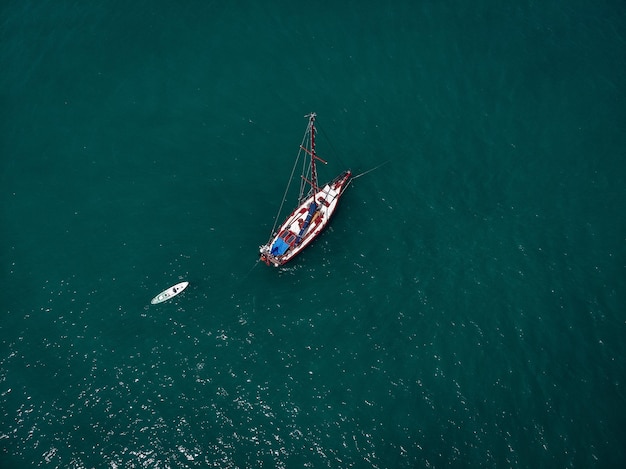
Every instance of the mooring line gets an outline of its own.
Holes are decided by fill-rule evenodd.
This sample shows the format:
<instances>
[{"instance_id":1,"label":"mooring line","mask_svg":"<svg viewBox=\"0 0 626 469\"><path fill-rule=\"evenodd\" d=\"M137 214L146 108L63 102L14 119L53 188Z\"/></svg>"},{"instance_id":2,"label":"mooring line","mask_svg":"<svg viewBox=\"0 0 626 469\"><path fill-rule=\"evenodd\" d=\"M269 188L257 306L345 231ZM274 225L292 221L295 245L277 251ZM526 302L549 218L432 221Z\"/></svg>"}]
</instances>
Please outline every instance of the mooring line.
<instances>
[{"instance_id":1,"label":"mooring line","mask_svg":"<svg viewBox=\"0 0 626 469\"><path fill-rule=\"evenodd\" d=\"M257 259L257 261L255 263L246 274L240 281L242 281L246 279L252 272L259 263L260 261L260 259Z\"/></svg>"},{"instance_id":2,"label":"mooring line","mask_svg":"<svg viewBox=\"0 0 626 469\"><path fill-rule=\"evenodd\" d=\"M368 170L364 172L352 177L353 180L365 175L377 169L378 169L388 163L389 163L389 160L386 161L380 164L375 167Z\"/></svg>"}]
</instances>

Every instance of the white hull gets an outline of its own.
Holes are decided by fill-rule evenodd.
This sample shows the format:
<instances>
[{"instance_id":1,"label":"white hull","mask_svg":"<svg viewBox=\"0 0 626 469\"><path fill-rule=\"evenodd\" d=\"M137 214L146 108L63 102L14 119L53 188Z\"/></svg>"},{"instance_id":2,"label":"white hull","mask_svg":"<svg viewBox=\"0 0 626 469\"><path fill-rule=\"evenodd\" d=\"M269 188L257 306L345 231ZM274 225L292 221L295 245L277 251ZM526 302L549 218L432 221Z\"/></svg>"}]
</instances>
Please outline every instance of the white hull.
<instances>
[{"instance_id":1,"label":"white hull","mask_svg":"<svg viewBox=\"0 0 626 469\"><path fill-rule=\"evenodd\" d=\"M336 208L340 197L347 186L351 175L350 171L346 171L332 182L327 184L315 194L309 197L291 213L266 245L260 247L261 259L269 265L280 266L285 264L307 247L323 230L327 225ZM287 250L283 253L277 253L276 247L279 243ZM309 209L315 197L316 210L311 213ZM305 231L301 235L302 227L306 225L307 217L310 221Z\"/></svg>"},{"instance_id":2,"label":"white hull","mask_svg":"<svg viewBox=\"0 0 626 469\"><path fill-rule=\"evenodd\" d=\"M164 302L181 293L189 284L189 282L181 282L165 290L151 300L151 304L156 304Z\"/></svg>"}]
</instances>

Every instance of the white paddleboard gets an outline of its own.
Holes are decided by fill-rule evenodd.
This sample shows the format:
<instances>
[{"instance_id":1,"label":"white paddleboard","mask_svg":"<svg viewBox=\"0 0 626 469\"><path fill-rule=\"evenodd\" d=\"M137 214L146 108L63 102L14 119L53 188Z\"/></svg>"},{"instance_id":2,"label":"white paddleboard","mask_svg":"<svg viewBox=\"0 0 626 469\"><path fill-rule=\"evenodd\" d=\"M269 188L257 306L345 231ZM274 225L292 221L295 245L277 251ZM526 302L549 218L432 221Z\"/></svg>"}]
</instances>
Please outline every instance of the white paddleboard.
<instances>
[{"instance_id":1,"label":"white paddleboard","mask_svg":"<svg viewBox=\"0 0 626 469\"><path fill-rule=\"evenodd\" d=\"M151 304L157 304L166 301L179 294L189 285L189 282L181 282L165 290L156 296L151 300Z\"/></svg>"}]
</instances>

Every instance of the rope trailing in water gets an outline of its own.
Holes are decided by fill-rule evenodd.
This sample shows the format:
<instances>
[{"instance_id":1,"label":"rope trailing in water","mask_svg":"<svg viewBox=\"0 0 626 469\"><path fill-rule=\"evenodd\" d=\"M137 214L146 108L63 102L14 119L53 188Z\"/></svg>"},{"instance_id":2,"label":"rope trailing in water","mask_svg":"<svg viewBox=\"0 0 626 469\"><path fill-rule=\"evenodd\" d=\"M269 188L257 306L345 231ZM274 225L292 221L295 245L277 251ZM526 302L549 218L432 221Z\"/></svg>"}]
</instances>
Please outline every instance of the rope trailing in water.
<instances>
[{"instance_id":1,"label":"rope trailing in water","mask_svg":"<svg viewBox=\"0 0 626 469\"><path fill-rule=\"evenodd\" d=\"M378 165L377 166L357 175L352 177L353 180L365 175L377 169L378 169L388 163L389 163L389 160L386 161Z\"/></svg>"},{"instance_id":2,"label":"rope trailing in water","mask_svg":"<svg viewBox=\"0 0 626 469\"><path fill-rule=\"evenodd\" d=\"M367 174L374 171L374 170L378 169L388 163L389 163L389 160L386 161L380 164L375 167L368 170L357 175L352 177L348 183L348 185L354 180Z\"/></svg>"}]
</instances>

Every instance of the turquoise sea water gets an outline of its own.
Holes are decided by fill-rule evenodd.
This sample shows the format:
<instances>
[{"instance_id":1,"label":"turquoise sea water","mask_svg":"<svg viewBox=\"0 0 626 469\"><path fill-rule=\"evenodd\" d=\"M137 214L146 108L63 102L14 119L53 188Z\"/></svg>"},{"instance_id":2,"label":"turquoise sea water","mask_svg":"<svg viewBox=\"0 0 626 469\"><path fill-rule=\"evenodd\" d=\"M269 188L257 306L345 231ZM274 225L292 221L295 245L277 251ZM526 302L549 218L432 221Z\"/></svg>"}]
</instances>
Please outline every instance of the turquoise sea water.
<instances>
[{"instance_id":1,"label":"turquoise sea water","mask_svg":"<svg viewBox=\"0 0 626 469\"><path fill-rule=\"evenodd\" d=\"M0 468L274 467L278 468L619 467L626 466L626 216L626 7L622 1L519 2L477 1L317 2L3 1L0 13L0 279L5 287L0 302ZM279 270L256 264L258 246L267 240L310 111L318 112L320 155L330 162L318 170L323 181L349 167L357 174L388 160L389 164L352 183L328 230L289 267ZM151 307L150 298L183 278L191 287L171 302Z\"/></svg>"}]
</instances>

